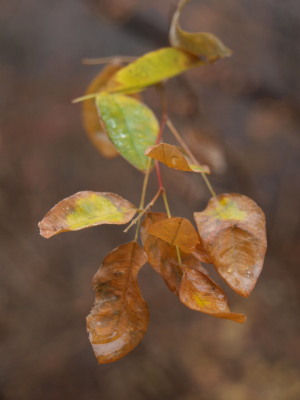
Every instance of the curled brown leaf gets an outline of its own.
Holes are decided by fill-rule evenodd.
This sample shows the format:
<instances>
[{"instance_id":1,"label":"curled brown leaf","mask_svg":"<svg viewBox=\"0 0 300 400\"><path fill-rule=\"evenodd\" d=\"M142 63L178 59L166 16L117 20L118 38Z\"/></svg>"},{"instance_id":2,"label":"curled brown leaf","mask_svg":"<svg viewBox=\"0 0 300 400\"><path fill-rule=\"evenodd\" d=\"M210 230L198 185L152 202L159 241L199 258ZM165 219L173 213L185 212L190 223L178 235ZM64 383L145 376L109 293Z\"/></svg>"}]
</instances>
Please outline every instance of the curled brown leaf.
<instances>
[{"instance_id":1,"label":"curled brown leaf","mask_svg":"<svg viewBox=\"0 0 300 400\"><path fill-rule=\"evenodd\" d=\"M137 281L137 276L140 269L147 261L147 256L144 250L135 242L130 242L120 246L107 255L98 271L93 278L93 284L96 294L95 303L90 313L87 318L87 329L89 333L89 338L96 356L99 363L108 363L118 360L123 357L136 347L142 339L147 330L149 318L149 313L147 305L142 296Z\"/></svg>"},{"instance_id":2,"label":"curled brown leaf","mask_svg":"<svg viewBox=\"0 0 300 400\"><path fill-rule=\"evenodd\" d=\"M231 313L228 304L228 300L223 290L212 280L205 274L185 266L183 268L184 273L179 291L179 295L181 302L190 308L213 316L219 318L228 319L240 323L245 322L246 318L245 315L237 313Z\"/></svg>"}]
</instances>

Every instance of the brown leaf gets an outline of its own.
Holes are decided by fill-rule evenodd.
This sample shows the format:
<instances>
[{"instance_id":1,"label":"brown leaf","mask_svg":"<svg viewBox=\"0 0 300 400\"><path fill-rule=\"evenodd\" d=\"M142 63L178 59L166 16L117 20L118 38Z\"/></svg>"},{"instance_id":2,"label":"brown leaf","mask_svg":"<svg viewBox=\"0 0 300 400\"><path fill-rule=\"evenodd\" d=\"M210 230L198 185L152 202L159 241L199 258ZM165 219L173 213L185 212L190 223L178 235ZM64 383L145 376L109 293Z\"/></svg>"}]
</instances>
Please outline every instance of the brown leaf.
<instances>
[{"instance_id":1,"label":"brown leaf","mask_svg":"<svg viewBox=\"0 0 300 400\"><path fill-rule=\"evenodd\" d=\"M198 311L220 318L227 319L242 323L246 321L246 315L235 313L231 313L228 304L228 300L223 290L212 280L205 274L185 266L183 268L184 273L179 291L179 295L181 302L191 309Z\"/></svg>"},{"instance_id":2,"label":"brown leaf","mask_svg":"<svg viewBox=\"0 0 300 400\"><path fill-rule=\"evenodd\" d=\"M117 194L105 192L82 191L62 200L51 209L39 223L40 233L43 237L48 238L65 231L74 231L103 224L124 224L130 221L136 213L136 207L128 201Z\"/></svg>"},{"instance_id":3,"label":"brown leaf","mask_svg":"<svg viewBox=\"0 0 300 400\"><path fill-rule=\"evenodd\" d=\"M87 329L89 333L89 338L96 356L99 363L108 363L118 360L123 357L139 344L147 330L149 318L149 313L147 305L140 292L137 281L137 276L140 269L147 261L147 256L143 249L135 242L130 242L120 246L107 255L98 271L93 279L93 284L96 294L95 303L90 313L87 318Z\"/></svg>"},{"instance_id":4,"label":"brown leaf","mask_svg":"<svg viewBox=\"0 0 300 400\"><path fill-rule=\"evenodd\" d=\"M168 218L166 214L162 213L157 213L149 212L143 222L141 230L141 237L144 248L148 256L148 262L152 267L164 280L169 289L175 294L178 294L183 272L178 262L178 260L175 246L172 246L166 242L148 233L148 230L153 224ZM181 252L182 264L191 268L203 270L203 268L200 261L191 254Z\"/></svg>"},{"instance_id":5,"label":"brown leaf","mask_svg":"<svg viewBox=\"0 0 300 400\"><path fill-rule=\"evenodd\" d=\"M83 122L84 126L89 138L93 144L97 149L104 157L111 158L115 157L119 154L115 147L109 139L104 129L101 124L98 114L95 102L95 99L90 99L82 102L82 114ZM116 72L122 68L122 65L115 64L111 64L106 66L93 80L88 87L85 95L97 93L102 89L103 89L107 82Z\"/></svg>"},{"instance_id":6,"label":"brown leaf","mask_svg":"<svg viewBox=\"0 0 300 400\"><path fill-rule=\"evenodd\" d=\"M178 217L174 218L170 218L157 222L149 227L148 233L161 239L165 241L171 245L177 245L183 252L190 253L196 251L196 247L199 242L199 237L195 229L189 220L183 218Z\"/></svg>"},{"instance_id":7,"label":"brown leaf","mask_svg":"<svg viewBox=\"0 0 300 400\"><path fill-rule=\"evenodd\" d=\"M200 173L205 173L209 174L210 170L208 166L204 165L194 164L184 152L180 147L172 145L166 143L162 143L157 145L151 146L146 150L145 155L161 162L168 166L170 168L183 171L188 171Z\"/></svg>"},{"instance_id":8,"label":"brown leaf","mask_svg":"<svg viewBox=\"0 0 300 400\"><path fill-rule=\"evenodd\" d=\"M197 243L195 251L193 253L194 256L201 261L205 263L211 264L213 263L211 257L205 249L203 242L199 235L198 236L199 242Z\"/></svg>"},{"instance_id":9,"label":"brown leaf","mask_svg":"<svg viewBox=\"0 0 300 400\"><path fill-rule=\"evenodd\" d=\"M203 241L205 249L209 254L218 272L231 288L241 295L245 297L249 296L255 285L262 268L267 245L266 238L265 216L263 212L254 201L247 197L239 194L223 194L210 199L207 207L204 211L194 213L195 218L200 236Z\"/></svg>"}]
</instances>

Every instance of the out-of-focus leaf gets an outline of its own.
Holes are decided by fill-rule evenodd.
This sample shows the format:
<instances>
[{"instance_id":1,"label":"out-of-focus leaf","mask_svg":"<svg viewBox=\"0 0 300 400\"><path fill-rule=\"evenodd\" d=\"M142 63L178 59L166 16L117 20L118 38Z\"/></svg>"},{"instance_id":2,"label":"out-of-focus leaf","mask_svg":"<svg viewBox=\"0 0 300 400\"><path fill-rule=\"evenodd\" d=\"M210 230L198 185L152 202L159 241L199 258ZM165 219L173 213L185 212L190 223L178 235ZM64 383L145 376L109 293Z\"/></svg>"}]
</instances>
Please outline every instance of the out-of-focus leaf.
<instances>
[{"instance_id":1,"label":"out-of-focus leaf","mask_svg":"<svg viewBox=\"0 0 300 400\"><path fill-rule=\"evenodd\" d=\"M184 218L177 217L173 218L169 218L155 223L148 228L148 233L161 239L165 241L171 245L177 245L183 252L190 253L196 251L196 247L199 242L199 238L197 233L190 221Z\"/></svg>"},{"instance_id":2,"label":"out-of-focus leaf","mask_svg":"<svg viewBox=\"0 0 300 400\"><path fill-rule=\"evenodd\" d=\"M159 213L149 212L143 223L141 229L141 237L144 249L147 254L149 263L152 267L163 279L168 287L173 293L178 295L183 272L179 264L175 246L173 246L162 240L148 233L149 229L153 224L168 219L167 215L163 213ZM200 261L191 254L181 252L182 264L191 268L203 271L204 270Z\"/></svg>"},{"instance_id":3,"label":"out-of-focus leaf","mask_svg":"<svg viewBox=\"0 0 300 400\"><path fill-rule=\"evenodd\" d=\"M201 173L205 173L209 174L210 170L208 166L204 165L194 164L179 146L172 145L165 143L160 144L151 146L146 150L145 155L161 162L171 168L183 171L189 171Z\"/></svg>"},{"instance_id":4,"label":"out-of-focus leaf","mask_svg":"<svg viewBox=\"0 0 300 400\"><path fill-rule=\"evenodd\" d=\"M39 223L40 233L43 237L48 238L61 232L68 231L74 231L103 224L124 224L130 221L136 213L136 207L132 204L117 194L104 192L82 191L62 200L51 209Z\"/></svg>"},{"instance_id":5,"label":"out-of-focus leaf","mask_svg":"<svg viewBox=\"0 0 300 400\"><path fill-rule=\"evenodd\" d=\"M147 53L128 65L124 67L113 76L108 83L106 89L110 92L135 93L140 91L149 86L154 85L160 82L173 77L187 70L205 64L199 58L183 50L170 47L167 47Z\"/></svg>"},{"instance_id":6,"label":"out-of-focus leaf","mask_svg":"<svg viewBox=\"0 0 300 400\"><path fill-rule=\"evenodd\" d=\"M182 49L196 55L200 56L208 62L212 62L216 60L221 58L228 57L232 54L231 50L226 47L216 36L210 33L203 32L199 33L190 33L182 30L179 24L179 19L182 11L184 7L190 0L181 0L178 5L178 7L174 14L171 25L169 35L169 39L172 46Z\"/></svg>"},{"instance_id":7,"label":"out-of-focus leaf","mask_svg":"<svg viewBox=\"0 0 300 400\"><path fill-rule=\"evenodd\" d=\"M135 167L141 171L146 172L148 160L144 153L147 148L155 143L159 128L158 122L154 114L147 106L135 99L121 94L100 94L96 99L96 103L98 108L99 114L105 126L106 131L117 149L124 158Z\"/></svg>"},{"instance_id":8,"label":"out-of-focus leaf","mask_svg":"<svg viewBox=\"0 0 300 400\"><path fill-rule=\"evenodd\" d=\"M205 274L185 266L182 267L184 272L179 291L179 295L181 302L191 309L199 311L220 318L232 320L240 323L245 322L246 318L245 314L231 313L228 304L228 300L223 290L212 280Z\"/></svg>"},{"instance_id":9,"label":"out-of-focus leaf","mask_svg":"<svg viewBox=\"0 0 300 400\"><path fill-rule=\"evenodd\" d=\"M108 158L112 158L118 155L118 153L115 147L108 138L106 133L101 125L97 110L95 99L88 99L82 103L82 114L84 126L89 138L93 144L102 155ZM85 95L97 93L101 91L108 81L116 72L122 68L122 65L112 64L106 66L94 79L88 87Z\"/></svg>"},{"instance_id":10,"label":"out-of-focus leaf","mask_svg":"<svg viewBox=\"0 0 300 400\"><path fill-rule=\"evenodd\" d=\"M241 295L245 297L249 296L255 285L262 268L267 245L266 238L265 216L263 212L254 201L247 197L239 194L223 194L210 199L207 207L204 211L194 213L195 220L206 250L209 254L218 272L231 288Z\"/></svg>"},{"instance_id":11,"label":"out-of-focus leaf","mask_svg":"<svg viewBox=\"0 0 300 400\"><path fill-rule=\"evenodd\" d=\"M98 271L93 279L93 284L96 294L95 303L90 313L87 318L87 329L89 333L89 338L96 356L99 363L107 363L115 361L121 358L130 352L142 339L147 330L149 318L149 313L147 305L142 296L137 281L137 276L140 269L147 261L147 256L144 250L135 242L130 242L120 246L107 255Z\"/></svg>"}]
</instances>

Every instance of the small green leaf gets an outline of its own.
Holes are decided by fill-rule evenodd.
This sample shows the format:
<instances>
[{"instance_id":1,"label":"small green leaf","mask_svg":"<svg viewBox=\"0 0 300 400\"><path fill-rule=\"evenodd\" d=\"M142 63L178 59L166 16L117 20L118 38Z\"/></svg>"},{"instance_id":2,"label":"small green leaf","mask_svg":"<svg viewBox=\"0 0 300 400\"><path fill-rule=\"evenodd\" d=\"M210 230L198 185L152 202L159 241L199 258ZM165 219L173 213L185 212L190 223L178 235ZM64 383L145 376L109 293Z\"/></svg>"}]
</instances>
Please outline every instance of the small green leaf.
<instances>
[{"instance_id":1,"label":"small green leaf","mask_svg":"<svg viewBox=\"0 0 300 400\"><path fill-rule=\"evenodd\" d=\"M81 191L61 201L50 210L39 224L40 233L44 238L49 238L56 234L66 231L74 231L93 226L104 224L124 224L128 222L132 219L136 212L135 206L117 194L103 192L101 193L89 191Z\"/></svg>"},{"instance_id":2,"label":"small green leaf","mask_svg":"<svg viewBox=\"0 0 300 400\"><path fill-rule=\"evenodd\" d=\"M182 11L184 7L190 0L181 0L178 5L178 7L174 14L171 25L170 30L169 37L171 45L177 48L182 49L191 53L205 58L207 62L212 62L217 60L221 58L228 57L232 54L231 50L226 47L216 36L211 33L202 32L200 33L190 33L182 30L179 24L179 19Z\"/></svg>"},{"instance_id":3,"label":"small green leaf","mask_svg":"<svg viewBox=\"0 0 300 400\"><path fill-rule=\"evenodd\" d=\"M154 85L162 81L175 76L187 70L203 64L203 62L197 56L190 54L183 50L169 47L153 51L144 55L120 70L111 78L106 87L107 91L111 92L134 93L140 91L149 86Z\"/></svg>"},{"instance_id":4,"label":"small green leaf","mask_svg":"<svg viewBox=\"0 0 300 400\"><path fill-rule=\"evenodd\" d=\"M144 155L145 151L149 146L154 144L159 130L159 124L153 112L145 105L136 99L120 94L100 94L95 101L98 108L99 114L105 126L107 133L117 149L124 158L136 168L144 172L147 168L148 158Z\"/></svg>"}]
</instances>

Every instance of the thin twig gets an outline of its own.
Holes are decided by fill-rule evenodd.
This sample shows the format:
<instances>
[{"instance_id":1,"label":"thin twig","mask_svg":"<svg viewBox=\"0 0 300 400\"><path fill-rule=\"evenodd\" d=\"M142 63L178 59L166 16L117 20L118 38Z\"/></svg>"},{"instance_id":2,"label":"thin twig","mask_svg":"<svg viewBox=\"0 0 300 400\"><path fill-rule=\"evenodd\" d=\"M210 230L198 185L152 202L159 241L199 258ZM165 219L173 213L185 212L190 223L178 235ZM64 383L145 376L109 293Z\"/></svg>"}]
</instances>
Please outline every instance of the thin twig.
<instances>
[{"instance_id":1,"label":"thin twig","mask_svg":"<svg viewBox=\"0 0 300 400\"><path fill-rule=\"evenodd\" d=\"M185 142L182 138L170 119L167 120L167 125L169 128L171 132L178 142L188 155L194 163L198 165L199 164L197 160ZM207 176L202 172L201 171L201 175L205 182L209 190L213 197L216 197L216 193L213 188Z\"/></svg>"},{"instance_id":2,"label":"thin twig","mask_svg":"<svg viewBox=\"0 0 300 400\"><path fill-rule=\"evenodd\" d=\"M144 179L143 184L140 202L139 207L140 210L144 208L146 194L149 178L151 167L151 158L148 158L147 163L147 167ZM134 241L137 241L140 225L140 220L141 222L140 218L137 223L137 227L135 235Z\"/></svg>"},{"instance_id":3,"label":"thin twig","mask_svg":"<svg viewBox=\"0 0 300 400\"><path fill-rule=\"evenodd\" d=\"M169 204L167 198L165 190L162 194L162 195L164 202L165 207L168 218L171 218L171 214ZM181 257L180 250L178 246L179 245L175 245L178 261L180 267L182 267L182 262Z\"/></svg>"},{"instance_id":4,"label":"thin twig","mask_svg":"<svg viewBox=\"0 0 300 400\"><path fill-rule=\"evenodd\" d=\"M155 203L163 191L161 190L162 189L158 190L156 194L153 198L147 205L140 213L136 218L132 220L132 221L123 232L127 233L129 229L139 221L142 217Z\"/></svg>"}]
</instances>

